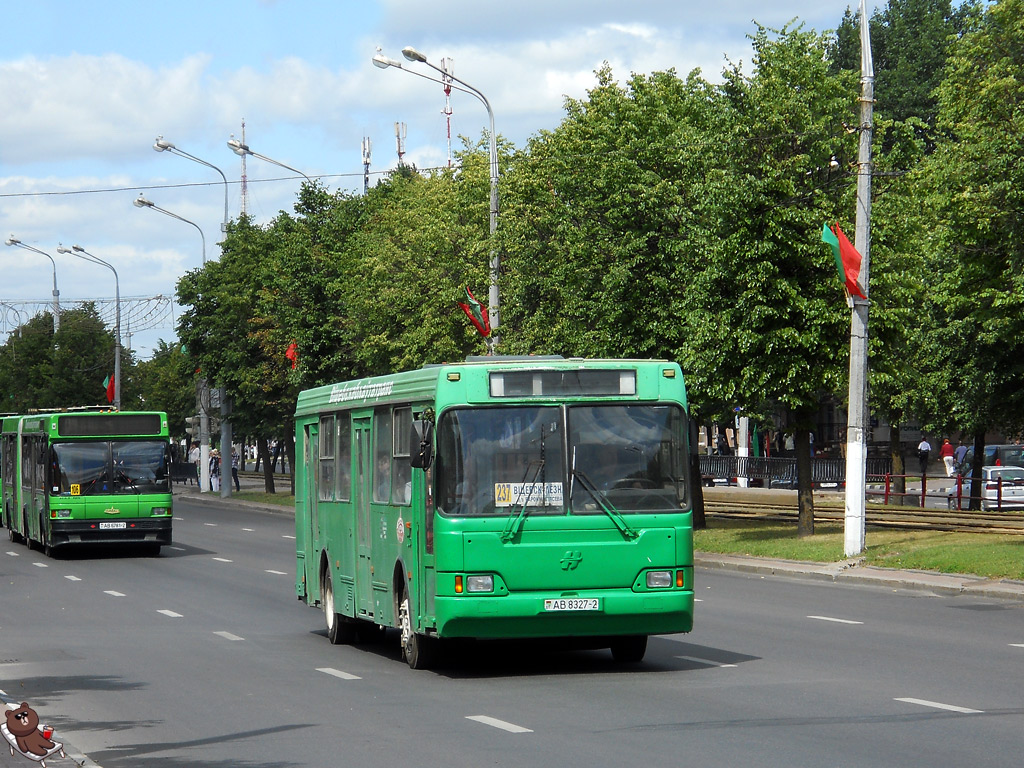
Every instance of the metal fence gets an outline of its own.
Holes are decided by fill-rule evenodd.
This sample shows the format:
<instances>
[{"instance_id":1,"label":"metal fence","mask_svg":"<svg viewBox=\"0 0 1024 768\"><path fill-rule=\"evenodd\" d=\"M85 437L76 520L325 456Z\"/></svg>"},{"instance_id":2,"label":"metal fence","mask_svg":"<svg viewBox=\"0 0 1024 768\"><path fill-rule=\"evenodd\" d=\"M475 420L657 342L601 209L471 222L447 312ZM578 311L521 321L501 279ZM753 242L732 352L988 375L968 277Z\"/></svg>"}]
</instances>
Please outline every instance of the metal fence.
<instances>
[{"instance_id":1,"label":"metal fence","mask_svg":"<svg viewBox=\"0 0 1024 768\"><path fill-rule=\"evenodd\" d=\"M734 483L740 478L746 478L749 485L757 485L795 488L797 480L796 459L792 457L752 457L713 455L700 455L700 466L704 484ZM811 484L845 484L846 459L842 458L824 457L813 457L811 461ZM883 477L891 472L891 459L887 457L868 457L866 469L868 479Z\"/></svg>"}]
</instances>

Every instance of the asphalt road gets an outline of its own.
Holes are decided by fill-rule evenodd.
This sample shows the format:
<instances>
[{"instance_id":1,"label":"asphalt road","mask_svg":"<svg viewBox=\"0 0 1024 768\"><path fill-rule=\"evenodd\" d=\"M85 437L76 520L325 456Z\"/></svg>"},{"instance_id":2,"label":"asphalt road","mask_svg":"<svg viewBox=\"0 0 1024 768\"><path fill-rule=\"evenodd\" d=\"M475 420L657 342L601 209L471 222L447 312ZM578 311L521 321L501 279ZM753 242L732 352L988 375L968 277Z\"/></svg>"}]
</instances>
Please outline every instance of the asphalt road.
<instances>
[{"instance_id":1,"label":"asphalt road","mask_svg":"<svg viewBox=\"0 0 1024 768\"><path fill-rule=\"evenodd\" d=\"M28 701L75 754L106 768L129 766L273 768L340 765L539 766L826 766L1018 766L1024 711L1024 600L850 584L698 568L695 632L652 639L643 665L617 666L606 650L567 650L547 644L481 644L458 647L437 672L413 672L401 661L394 632L378 645L336 648L327 642L320 614L295 600L292 517L179 496L174 545L157 558L93 551L51 561L21 545L0 545L0 686L8 701ZM33 764L0 749L0 766ZM72 765L57 758L47 766Z\"/></svg>"}]
</instances>

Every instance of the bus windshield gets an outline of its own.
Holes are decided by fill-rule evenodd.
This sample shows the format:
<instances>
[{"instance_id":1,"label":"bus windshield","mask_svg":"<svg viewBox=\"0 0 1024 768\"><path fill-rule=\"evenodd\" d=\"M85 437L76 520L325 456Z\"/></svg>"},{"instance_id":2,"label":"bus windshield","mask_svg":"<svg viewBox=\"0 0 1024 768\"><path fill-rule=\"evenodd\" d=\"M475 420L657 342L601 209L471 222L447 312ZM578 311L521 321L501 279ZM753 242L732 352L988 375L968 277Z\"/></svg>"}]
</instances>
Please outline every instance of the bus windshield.
<instances>
[{"instance_id":1,"label":"bus windshield","mask_svg":"<svg viewBox=\"0 0 1024 768\"><path fill-rule=\"evenodd\" d=\"M52 481L50 487L52 495L84 495L162 493L170 492L166 443L158 440L127 440L123 441L65 442L54 444L51 455Z\"/></svg>"},{"instance_id":2,"label":"bus windshield","mask_svg":"<svg viewBox=\"0 0 1024 768\"><path fill-rule=\"evenodd\" d=\"M500 408L456 409L443 413L437 427L437 506L442 513L454 516L506 516L524 511L531 515L593 514L651 512L678 512L686 506L686 458L683 411L676 406L631 404L590 404L559 406L521 406Z\"/></svg>"}]
</instances>

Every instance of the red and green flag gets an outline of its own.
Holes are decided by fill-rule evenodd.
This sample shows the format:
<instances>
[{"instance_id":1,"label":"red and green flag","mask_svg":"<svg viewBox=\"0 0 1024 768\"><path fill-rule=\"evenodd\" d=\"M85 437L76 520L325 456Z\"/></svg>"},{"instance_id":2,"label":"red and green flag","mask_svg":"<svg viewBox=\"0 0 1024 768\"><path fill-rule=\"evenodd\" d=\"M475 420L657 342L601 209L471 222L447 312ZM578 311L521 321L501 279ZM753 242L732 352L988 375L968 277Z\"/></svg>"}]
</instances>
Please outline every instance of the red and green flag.
<instances>
[{"instance_id":1,"label":"red and green flag","mask_svg":"<svg viewBox=\"0 0 1024 768\"><path fill-rule=\"evenodd\" d=\"M482 336L486 338L490 335L491 331L487 308L483 307L475 298L468 286L465 289L465 302L459 302L459 305Z\"/></svg>"},{"instance_id":2,"label":"red and green flag","mask_svg":"<svg viewBox=\"0 0 1024 768\"><path fill-rule=\"evenodd\" d=\"M108 375L105 379L103 383L108 403L112 403L115 399L116 391L115 377L112 375Z\"/></svg>"},{"instance_id":3,"label":"red and green flag","mask_svg":"<svg viewBox=\"0 0 1024 768\"><path fill-rule=\"evenodd\" d=\"M832 249L838 273L848 293L866 299L864 292L858 281L862 256L850 242L837 224L830 228L826 223L822 231L822 241L829 244Z\"/></svg>"},{"instance_id":4,"label":"red and green flag","mask_svg":"<svg viewBox=\"0 0 1024 768\"><path fill-rule=\"evenodd\" d=\"M293 340L286 349L285 353L285 357L291 361L291 368L295 369L297 365L298 355L297 343Z\"/></svg>"}]
</instances>

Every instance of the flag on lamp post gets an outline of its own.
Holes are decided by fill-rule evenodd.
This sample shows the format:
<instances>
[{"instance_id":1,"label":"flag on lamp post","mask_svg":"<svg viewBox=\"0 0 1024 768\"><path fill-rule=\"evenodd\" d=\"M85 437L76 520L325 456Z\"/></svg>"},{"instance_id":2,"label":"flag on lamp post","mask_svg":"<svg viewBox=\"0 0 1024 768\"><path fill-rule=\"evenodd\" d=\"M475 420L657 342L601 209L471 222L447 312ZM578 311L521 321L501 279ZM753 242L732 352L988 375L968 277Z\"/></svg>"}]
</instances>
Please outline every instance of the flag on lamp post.
<instances>
[{"instance_id":1,"label":"flag on lamp post","mask_svg":"<svg viewBox=\"0 0 1024 768\"><path fill-rule=\"evenodd\" d=\"M459 305L470 320L479 332L485 338L489 336L491 332L487 308L482 306L467 286L465 289L465 302L459 302Z\"/></svg>"},{"instance_id":2,"label":"flag on lamp post","mask_svg":"<svg viewBox=\"0 0 1024 768\"><path fill-rule=\"evenodd\" d=\"M822 232L822 241L829 244L832 249L838 273L848 293L866 299L864 292L858 281L862 256L850 242L837 223L831 228L825 223Z\"/></svg>"},{"instance_id":3,"label":"flag on lamp post","mask_svg":"<svg viewBox=\"0 0 1024 768\"><path fill-rule=\"evenodd\" d=\"M115 399L116 389L115 379L113 375L108 375L105 379L103 383L108 403L112 403Z\"/></svg>"}]
</instances>

